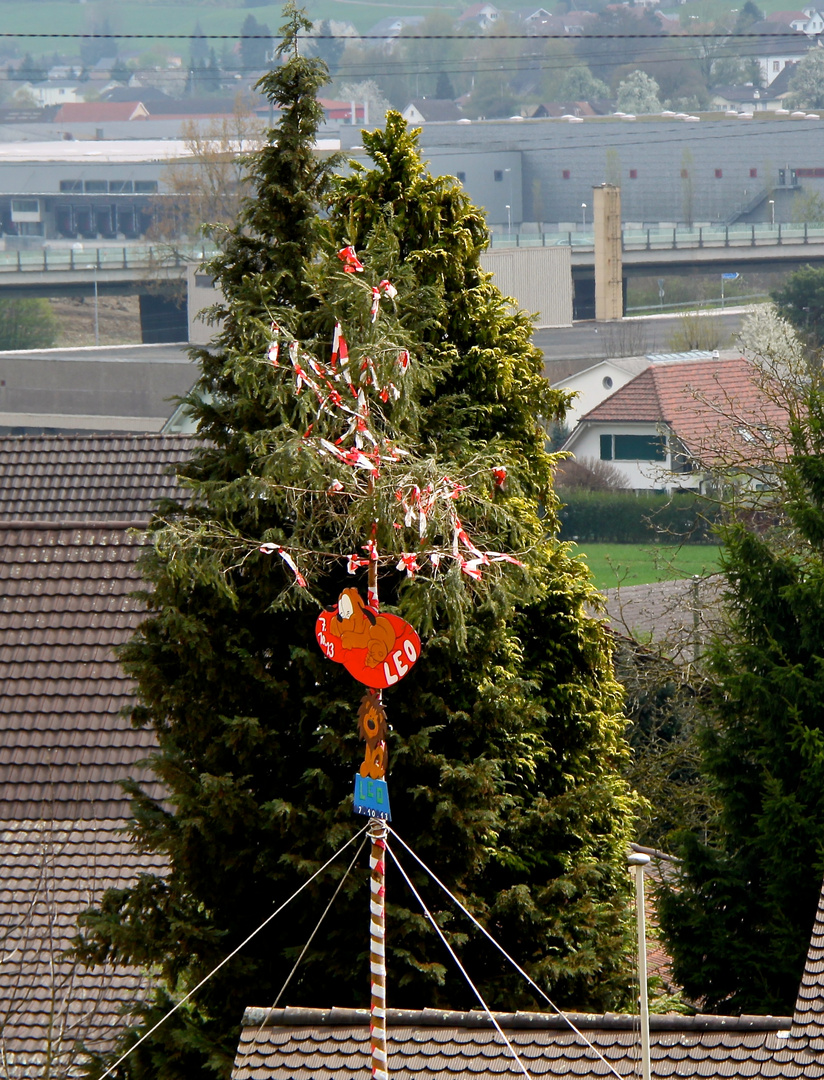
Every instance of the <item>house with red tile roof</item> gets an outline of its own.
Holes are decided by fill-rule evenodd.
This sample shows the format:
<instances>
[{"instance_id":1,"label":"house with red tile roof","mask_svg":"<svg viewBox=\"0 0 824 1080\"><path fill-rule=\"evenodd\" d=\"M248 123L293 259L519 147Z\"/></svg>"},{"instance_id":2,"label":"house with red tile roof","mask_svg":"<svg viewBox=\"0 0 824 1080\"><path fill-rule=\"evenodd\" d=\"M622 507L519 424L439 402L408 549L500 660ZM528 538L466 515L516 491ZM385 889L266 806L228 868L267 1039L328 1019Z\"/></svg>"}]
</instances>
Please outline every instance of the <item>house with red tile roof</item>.
<instances>
[{"instance_id":1,"label":"house with red tile roof","mask_svg":"<svg viewBox=\"0 0 824 1080\"><path fill-rule=\"evenodd\" d=\"M75 123L84 122L89 123L118 122L140 120L145 120L149 115L148 109L140 102L79 102L63 104L54 117L54 123Z\"/></svg>"},{"instance_id":2,"label":"house with red tile roof","mask_svg":"<svg viewBox=\"0 0 824 1080\"><path fill-rule=\"evenodd\" d=\"M762 372L743 357L732 358L654 363L582 416L563 447L579 459L608 461L625 476L628 487L637 491L662 490L702 490L720 474L746 477L746 483L759 484L776 459L786 453L787 414L779 399L778 389Z\"/></svg>"}]
</instances>

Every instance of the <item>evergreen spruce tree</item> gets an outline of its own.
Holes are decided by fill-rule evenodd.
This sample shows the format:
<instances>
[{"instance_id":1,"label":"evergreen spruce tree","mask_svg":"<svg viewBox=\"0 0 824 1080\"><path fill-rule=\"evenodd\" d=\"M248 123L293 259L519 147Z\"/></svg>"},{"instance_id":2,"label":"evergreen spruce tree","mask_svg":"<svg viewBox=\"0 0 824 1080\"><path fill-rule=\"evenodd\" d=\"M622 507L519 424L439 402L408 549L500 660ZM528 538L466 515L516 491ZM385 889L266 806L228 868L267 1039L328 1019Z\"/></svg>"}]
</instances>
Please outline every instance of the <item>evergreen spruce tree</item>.
<instances>
[{"instance_id":1,"label":"evergreen spruce tree","mask_svg":"<svg viewBox=\"0 0 824 1080\"><path fill-rule=\"evenodd\" d=\"M340 666L326 661L313 638L316 616L348 586L365 586L364 548L379 552L381 604L416 625L424 645L418 664L385 700L391 724L389 786L396 829L556 999L573 1007L613 1008L625 995L626 847L633 801L618 772L624 757L620 700L603 627L585 612L593 597L584 567L558 541L551 471L540 420L561 413L564 401L544 384L527 317L512 313L478 263L487 235L479 215L453 181L429 178L397 116L386 135L368 136L376 166L339 185L327 220L332 166L311 151L322 115L316 96L326 77L322 62L298 55L297 41L310 24L290 5L280 50L286 61L261 81L282 117L251 169L256 192L210 268L225 297L213 346L198 352L202 375L190 399L204 442L183 471L192 498L186 506L165 506L153 524L154 546L144 559L148 615L122 656L139 692L132 720L154 728L159 746L151 764L167 793L164 803L133 785L135 842L168 860L168 871L106 895L99 909L86 914L78 951L87 961L143 964L158 974L159 990L136 1008L132 1041L245 938L363 824L351 814L351 785L362 754L357 733L358 686ZM167 1080L229 1070L244 1006L272 1003L345 867L337 863L130 1057L127 1073ZM281 1003L366 1005L368 999L366 867L353 870ZM389 1005L469 1007L474 1001L390 866L387 897ZM437 920L452 934L493 1007L541 1005L418 873ZM336 324L345 332L355 390L328 375ZM351 272L337 252L354 241L364 272ZM516 556L521 566L491 554L479 563L466 539L481 551Z\"/></svg>"},{"instance_id":2,"label":"evergreen spruce tree","mask_svg":"<svg viewBox=\"0 0 824 1080\"><path fill-rule=\"evenodd\" d=\"M728 624L714 642L709 658L715 683L713 709L703 736L703 766L720 804L720 840L708 846L696 833L682 837L683 872L674 889L660 897L659 913L674 962L674 977L691 996L715 1012L792 1014L824 872L824 560L824 400L820 372L798 383L798 399L787 384L792 455L784 467L776 462L777 495L771 513L745 514L724 527L723 568L726 578Z\"/></svg>"}]
</instances>

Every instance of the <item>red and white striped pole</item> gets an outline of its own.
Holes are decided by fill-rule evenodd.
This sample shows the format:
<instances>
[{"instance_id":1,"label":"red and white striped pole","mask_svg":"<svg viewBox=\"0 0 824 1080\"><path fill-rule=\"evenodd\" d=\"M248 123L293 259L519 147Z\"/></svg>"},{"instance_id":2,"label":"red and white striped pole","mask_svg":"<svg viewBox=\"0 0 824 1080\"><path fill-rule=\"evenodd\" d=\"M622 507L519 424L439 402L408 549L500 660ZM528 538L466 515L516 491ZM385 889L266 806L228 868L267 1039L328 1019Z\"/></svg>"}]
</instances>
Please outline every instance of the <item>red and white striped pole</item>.
<instances>
[{"instance_id":1,"label":"red and white striped pole","mask_svg":"<svg viewBox=\"0 0 824 1080\"><path fill-rule=\"evenodd\" d=\"M370 856L370 964L371 994L370 1017L371 1067L373 1080L389 1080L386 1029L385 895L385 866L387 823L380 819L373 819L369 825L369 834L372 841Z\"/></svg>"}]
</instances>

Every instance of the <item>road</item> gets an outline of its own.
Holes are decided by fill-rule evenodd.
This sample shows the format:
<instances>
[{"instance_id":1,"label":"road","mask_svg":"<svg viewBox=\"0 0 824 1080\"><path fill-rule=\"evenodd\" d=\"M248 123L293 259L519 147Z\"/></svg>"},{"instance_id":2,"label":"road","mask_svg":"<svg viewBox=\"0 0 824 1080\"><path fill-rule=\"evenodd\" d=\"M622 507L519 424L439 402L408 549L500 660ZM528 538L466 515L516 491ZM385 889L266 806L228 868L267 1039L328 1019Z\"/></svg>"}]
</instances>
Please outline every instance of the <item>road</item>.
<instances>
[{"instance_id":1,"label":"road","mask_svg":"<svg viewBox=\"0 0 824 1080\"><path fill-rule=\"evenodd\" d=\"M533 341L543 351L547 373L550 378L565 376L586 366L585 361L597 361L610 357L614 357L672 351L671 336L678 327L682 315L666 315L627 318L617 323L577 322L572 327L535 330ZM700 316L709 318L724 331L720 347L731 347L748 308L739 307L730 309L702 312Z\"/></svg>"}]
</instances>

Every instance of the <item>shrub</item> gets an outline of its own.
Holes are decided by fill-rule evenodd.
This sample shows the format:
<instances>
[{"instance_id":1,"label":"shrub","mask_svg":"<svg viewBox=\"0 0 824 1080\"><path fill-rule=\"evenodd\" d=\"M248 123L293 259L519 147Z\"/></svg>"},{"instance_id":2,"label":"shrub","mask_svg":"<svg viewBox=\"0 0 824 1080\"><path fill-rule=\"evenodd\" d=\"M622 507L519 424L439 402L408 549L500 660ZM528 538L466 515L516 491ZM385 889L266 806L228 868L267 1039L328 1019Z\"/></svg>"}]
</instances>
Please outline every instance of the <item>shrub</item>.
<instances>
[{"instance_id":1,"label":"shrub","mask_svg":"<svg viewBox=\"0 0 824 1080\"><path fill-rule=\"evenodd\" d=\"M565 504L560 513L562 539L595 542L633 543L670 542L715 543L714 528L718 513L717 508L698 495L635 494L607 491L566 490L563 494Z\"/></svg>"},{"instance_id":2,"label":"shrub","mask_svg":"<svg viewBox=\"0 0 824 1080\"><path fill-rule=\"evenodd\" d=\"M47 299L12 298L0 300L0 349L10 350L43 348L53 346L56 342L59 324Z\"/></svg>"}]
</instances>

